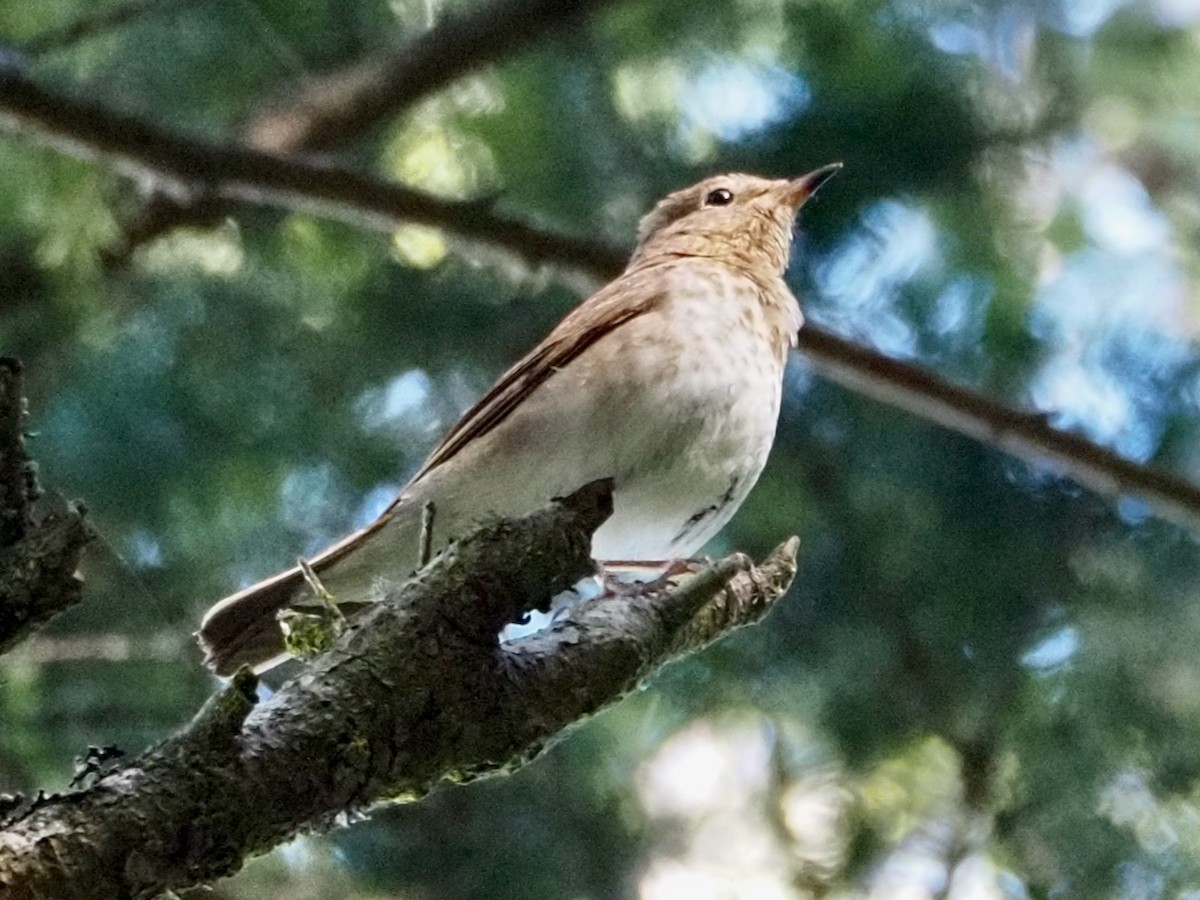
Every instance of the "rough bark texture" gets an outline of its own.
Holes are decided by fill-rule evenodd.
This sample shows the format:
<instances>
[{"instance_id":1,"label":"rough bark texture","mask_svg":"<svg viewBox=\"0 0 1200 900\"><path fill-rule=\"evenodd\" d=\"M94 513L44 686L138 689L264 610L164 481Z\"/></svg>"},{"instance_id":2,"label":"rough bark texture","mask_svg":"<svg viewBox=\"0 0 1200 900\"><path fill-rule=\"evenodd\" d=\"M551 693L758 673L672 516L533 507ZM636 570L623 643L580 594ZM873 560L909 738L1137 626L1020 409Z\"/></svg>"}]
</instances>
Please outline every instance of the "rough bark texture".
<instances>
[{"instance_id":1,"label":"rough bark texture","mask_svg":"<svg viewBox=\"0 0 1200 900\"><path fill-rule=\"evenodd\" d=\"M7 900L150 897L164 890L207 882L236 870L247 855L262 852L303 829L319 826L385 798L417 799L442 781L461 782L522 765L543 750L563 729L618 699L671 656L701 646L731 629L758 619L787 588L795 571L795 541L788 542L757 569L740 554L713 564L680 586L649 587L581 604L550 630L501 645L496 631L595 570L588 553L591 535L612 510L608 483L598 483L521 521L498 521L453 546L356 622L320 657L267 701L255 703L255 678L243 671L181 733L75 794L42 798L14 810L0 835L0 895Z\"/></svg>"},{"instance_id":2,"label":"rough bark texture","mask_svg":"<svg viewBox=\"0 0 1200 900\"><path fill-rule=\"evenodd\" d=\"M26 454L24 442L25 410L20 364L14 359L0 357L0 655L36 629L81 600L82 581L74 574L84 547L92 535L79 508L70 504L62 511L35 516L32 504L38 497L36 470Z\"/></svg>"}]
</instances>

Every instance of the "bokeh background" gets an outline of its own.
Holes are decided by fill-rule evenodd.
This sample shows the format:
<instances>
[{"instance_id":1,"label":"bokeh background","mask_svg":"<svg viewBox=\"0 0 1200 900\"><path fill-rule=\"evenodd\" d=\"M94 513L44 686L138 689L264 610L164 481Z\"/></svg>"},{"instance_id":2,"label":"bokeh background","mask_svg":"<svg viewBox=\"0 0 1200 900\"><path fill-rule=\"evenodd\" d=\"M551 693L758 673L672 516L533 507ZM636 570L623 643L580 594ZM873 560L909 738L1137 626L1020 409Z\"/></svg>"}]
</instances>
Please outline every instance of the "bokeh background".
<instances>
[{"instance_id":1,"label":"bokeh background","mask_svg":"<svg viewBox=\"0 0 1200 900\"><path fill-rule=\"evenodd\" d=\"M793 532L803 539L803 567L792 594L766 623L670 668L516 775L456 789L281 848L217 887L214 898L640 898L644 900L795 900L802 897L1200 899L1200 556L1193 532L1161 522L1135 501L1095 497L1058 476L830 384L793 359L776 449L758 488L715 547L762 553ZM550 231L631 244L638 215L667 191L722 169L791 176L840 158L847 168L806 212L790 278L812 322L1088 436L1134 460L1200 479L1200 117L1200 3L1195 0L613 0L584 20L497 58L329 153L343 164L446 197L494 196L499 210ZM88 602L0 661L0 790L63 789L87 744L138 750L183 722L213 689L189 635L209 602L338 536L377 513L454 418L581 297L590 281L565 267L535 266L424 226L377 232L300 214L239 207L210 226L173 229L127 253L119 250L147 186L0 131L0 351L24 360L43 483L60 496L83 499L103 537L87 558ZM0 0L0 51L43 83L186 134L235 141L256 112L309 80L404 46L481 0Z\"/></svg>"}]
</instances>

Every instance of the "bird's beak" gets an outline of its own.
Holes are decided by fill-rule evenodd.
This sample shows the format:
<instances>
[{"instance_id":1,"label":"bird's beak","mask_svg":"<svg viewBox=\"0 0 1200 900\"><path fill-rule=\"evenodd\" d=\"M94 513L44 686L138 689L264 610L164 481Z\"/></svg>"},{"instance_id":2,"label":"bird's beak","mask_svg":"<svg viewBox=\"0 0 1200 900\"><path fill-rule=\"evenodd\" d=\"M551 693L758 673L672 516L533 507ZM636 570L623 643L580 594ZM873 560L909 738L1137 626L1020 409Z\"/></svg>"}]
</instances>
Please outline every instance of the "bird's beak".
<instances>
[{"instance_id":1,"label":"bird's beak","mask_svg":"<svg viewBox=\"0 0 1200 900\"><path fill-rule=\"evenodd\" d=\"M825 182L842 169L842 162L836 162L817 169L801 177L788 182L782 188L780 194L781 201L788 204L795 210L799 210L805 203Z\"/></svg>"}]
</instances>

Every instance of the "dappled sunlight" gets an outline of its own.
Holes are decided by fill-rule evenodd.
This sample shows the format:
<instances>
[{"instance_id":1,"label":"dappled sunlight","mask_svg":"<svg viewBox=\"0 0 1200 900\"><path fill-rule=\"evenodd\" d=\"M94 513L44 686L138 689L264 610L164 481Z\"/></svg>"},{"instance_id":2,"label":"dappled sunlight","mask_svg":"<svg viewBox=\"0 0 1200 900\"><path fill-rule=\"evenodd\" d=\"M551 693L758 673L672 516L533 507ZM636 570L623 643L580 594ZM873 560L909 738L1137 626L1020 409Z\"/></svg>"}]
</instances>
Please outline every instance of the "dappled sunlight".
<instances>
[{"instance_id":1,"label":"dappled sunlight","mask_svg":"<svg viewBox=\"0 0 1200 900\"><path fill-rule=\"evenodd\" d=\"M397 373L388 373L385 381L365 389L353 400L352 407L356 424L363 434L385 437L406 456L411 457L403 471L396 470L389 474L405 474L414 469L433 447L449 424L478 399L483 389L479 383L480 373L459 371L438 374L436 378L426 369L411 369Z\"/></svg>"},{"instance_id":2,"label":"dappled sunlight","mask_svg":"<svg viewBox=\"0 0 1200 900\"><path fill-rule=\"evenodd\" d=\"M280 228L280 251L298 277L289 293L289 303L306 328L319 332L335 328L345 321L346 310L337 301L346 292L358 289L369 276L371 272L367 254L348 249L334 225L307 215L296 213L288 216Z\"/></svg>"},{"instance_id":3,"label":"dappled sunlight","mask_svg":"<svg viewBox=\"0 0 1200 900\"><path fill-rule=\"evenodd\" d=\"M291 900L327 900L333 896L343 900L398 900L393 891L371 889L360 884L354 873L346 868L338 853L324 843L309 836L301 836L284 844L277 855L249 861L245 878L223 886L221 896L234 900L263 900L266 891L275 896L285 896Z\"/></svg>"},{"instance_id":4,"label":"dappled sunlight","mask_svg":"<svg viewBox=\"0 0 1200 900\"><path fill-rule=\"evenodd\" d=\"M637 784L641 806L663 832L667 854L653 858L639 882L642 900L683 900L688 897L747 898L769 897L790 900L812 896L797 885L809 877L815 883L832 875L845 853L845 811L850 797L831 775L808 771L789 785L782 782L777 732L763 720L743 717L699 722L669 738L639 772Z\"/></svg>"},{"instance_id":5,"label":"dappled sunlight","mask_svg":"<svg viewBox=\"0 0 1200 900\"><path fill-rule=\"evenodd\" d=\"M1200 21L1200 3L1195 0L1157 0L1150 4L1158 21L1166 27L1180 27Z\"/></svg>"},{"instance_id":6,"label":"dappled sunlight","mask_svg":"<svg viewBox=\"0 0 1200 900\"><path fill-rule=\"evenodd\" d=\"M1047 164L1057 182L1056 221L1077 216L1083 244L1077 248L1055 246L1055 222L1048 224L1048 246L1031 315L1031 329L1052 348L1031 386L1032 401L1063 425L1077 427L1134 459L1148 459L1158 447L1170 399L1152 387L1171 378L1191 361L1192 351L1181 339L1180 326L1187 321L1188 289L1178 252L1173 248L1171 226L1131 173L1112 164L1086 139L1061 144ZM1040 166L1039 183L1046 184L1047 168Z\"/></svg>"},{"instance_id":7,"label":"dappled sunlight","mask_svg":"<svg viewBox=\"0 0 1200 900\"><path fill-rule=\"evenodd\" d=\"M639 900L801 900L810 895L799 893L780 879L771 878L756 867L758 860L750 860L745 870L729 872L699 862L691 866L680 861L659 860L652 865L639 884Z\"/></svg>"},{"instance_id":8,"label":"dappled sunlight","mask_svg":"<svg viewBox=\"0 0 1200 900\"><path fill-rule=\"evenodd\" d=\"M290 470L283 477L280 488L280 520L285 527L302 538L301 555L313 555L338 538L345 530L345 511L353 501L353 494L330 463L322 462Z\"/></svg>"},{"instance_id":9,"label":"dappled sunlight","mask_svg":"<svg viewBox=\"0 0 1200 900\"><path fill-rule=\"evenodd\" d=\"M786 118L802 114L811 101L811 90L800 76L777 67L757 67L744 63L720 63L701 70L682 87L680 105L682 116L681 128L703 130L724 142L737 140Z\"/></svg>"},{"instance_id":10,"label":"dappled sunlight","mask_svg":"<svg viewBox=\"0 0 1200 900\"><path fill-rule=\"evenodd\" d=\"M384 165L391 175L403 183L441 196L465 199L484 192L495 181L495 164L490 151L485 143L455 127L446 104L433 103L425 107L394 133L384 153Z\"/></svg>"},{"instance_id":11,"label":"dappled sunlight","mask_svg":"<svg viewBox=\"0 0 1200 900\"><path fill-rule=\"evenodd\" d=\"M1030 255L1038 261L1037 286L1028 312L1030 332L1043 341L1043 357L1028 390L1031 403L1059 426L1078 429L1135 460L1149 460L1160 446L1167 415L1191 398L1167 395L1157 386L1181 379L1195 353L1189 343L1195 333L1194 294L1187 277L1187 257L1172 223L1130 170L1117 164L1085 135L1058 143L1048 155L1031 157L1012 196L1028 228L1022 238ZM937 357L943 353L970 354L983 333L995 287L984 276L948 269L938 217L910 201L886 200L864 210L853 232L810 264L819 293L808 306L809 319L840 334L867 341L889 355L901 358ZM932 287L937 293L928 314L914 316L909 297Z\"/></svg>"},{"instance_id":12,"label":"dappled sunlight","mask_svg":"<svg viewBox=\"0 0 1200 900\"><path fill-rule=\"evenodd\" d=\"M775 65L753 65L747 62L714 62L701 68L682 64L672 58L648 63L628 63L614 73L614 99L621 113L635 123L673 128L673 143L685 159L697 163L712 158L722 143L739 140L766 129L776 122L801 114L811 101L811 90L801 76Z\"/></svg>"},{"instance_id":13,"label":"dappled sunlight","mask_svg":"<svg viewBox=\"0 0 1200 900\"><path fill-rule=\"evenodd\" d=\"M957 757L951 747L938 738L928 738L915 744L905 753L883 762L864 777L859 789L862 814L884 833L887 840L894 842L907 838L931 819L936 820L957 805L960 789Z\"/></svg>"},{"instance_id":14,"label":"dappled sunlight","mask_svg":"<svg viewBox=\"0 0 1200 900\"><path fill-rule=\"evenodd\" d=\"M396 229L392 235L393 248L397 260L404 264L420 269L432 268L444 260L448 251L446 241L441 231L433 227L414 225L406 225Z\"/></svg>"},{"instance_id":15,"label":"dappled sunlight","mask_svg":"<svg viewBox=\"0 0 1200 900\"><path fill-rule=\"evenodd\" d=\"M945 896L946 900L1026 900L1029 896L1023 884L1010 873L1000 870L985 854L975 853L962 860L954 869Z\"/></svg>"},{"instance_id":16,"label":"dappled sunlight","mask_svg":"<svg viewBox=\"0 0 1200 900\"><path fill-rule=\"evenodd\" d=\"M1093 35L1113 15L1131 0L1060 0L1056 4L1058 16L1055 17L1055 24L1071 35L1085 37Z\"/></svg>"},{"instance_id":17,"label":"dappled sunlight","mask_svg":"<svg viewBox=\"0 0 1200 900\"><path fill-rule=\"evenodd\" d=\"M934 46L949 54L972 54L983 60L1011 81L1023 81L1028 77L1035 55L1037 28L1035 18L1031 10L1020 5L1014 4L990 9L982 5L967 5L962 11L971 19L967 21L956 17L937 20L928 27L928 35Z\"/></svg>"},{"instance_id":18,"label":"dappled sunlight","mask_svg":"<svg viewBox=\"0 0 1200 900\"><path fill-rule=\"evenodd\" d=\"M1100 789L1097 804L1097 812L1132 837L1143 851L1154 858L1192 867L1200 860L1200 806L1195 788L1182 796L1161 796L1148 782L1149 773L1139 767L1130 767L1117 772L1109 782ZM1129 894L1135 896L1151 896L1146 887L1156 884L1162 887L1163 875L1133 859L1122 864L1123 876L1129 887Z\"/></svg>"},{"instance_id":19,"label":"dappled sunlight","mask_svg":"<svg viewBox=\"0 0 1200 900\"><path fill-rule=\"evenodd\" d=\"M821 878L830 878L846 863L851 835L849 817L854 795L845 776L833 767L801 773L781 792L779 802L783 822L792 840L790 854Z\"/></svg>"},{"instance_id":20,"label":"dappled sunlight","mask_svg":"<svg viewBox=\"0 0 1200 900\"><path fill-rule=\"evenodd\" d=\"M838 897L919 900L1000 900L1027 896L1020 880L977 848L988 835L988 823L962 805L959 757L943 740L928 737L857 775L832 764L800 764L792 761L812 757L816 748L802 743L801 731L756 727L752 718L730 716L696 722L666 740L638 775L638 792L644 810L653 820L657 846L638 885L642 900L774 897L795 900L818 897L845 877L854 837L870 832L883 851L877 863L858 873L851 886L834 892Z\"/></svg>"},{"instance_id":21,"label":"dappled sunlight","mask_svg":"<svg viewBox=\"0 0 1200 900\"><path fill-rule=\"evenodd\" d=\"M356 408L364 428L370 430L394 428L405 420L426 411L433 385L429 375L423 370L415 369L397 375L381 388L371 388L358 399Z\"/></svg>"},{"instance_id":22,"label":"dappled sunlight","mask_svg":"<svg viewBox=\"0 0 1200 900\"><path fill-rule=\"evenodd\" d=\"M145 568L155 568L163 565L163 554L161 542L153 535L146 531L137 531L132 534L128 543L128 556L131 564L140 569Z\"/></svg>"},{"instance_id":23,"label":"dappled sunlight","mask_svg":"<svg viewBox=\"0 0 1200 900\"><path fill-rule=\"evenodd\" d=\"M734 805L753 802L754 795L764 788L769 777L768 764L773 749L772 734L765 728L751 723L740 728L717 731L703 722L672 737L641 772L639 791L642 803L649 815L693 817L727 810Z\"/></svg>"},{"instance_id":24,"label":"dappled sunlight","mask_svg":"<svg viewBox=\"0 0 1200 900\"><path fill-rule=\"evenodd\" d=\"M867 341L890 355L909 358L916 353L916 333L902 312L896 308L900 292L911 280L937 272L941 264L937 233L933 220L920 207L908 202L886 200L875 203L863 213L858 227L840 244L815 262L814 274L821 296L821 303L812 310L813 320L835 331Z\"/></svg>"},{"instance_id":25,"label":"dappled sunlight","mask_svg":"<svg viewBox=\"0 0 1200 900\"><path fill-rule=\"evenodd\" d=\"M180 230L147 248L138 262L145 271L159 275L197 273L221 277L234 277L241 271L245 263L245 255L237 227L230 222L219 229L201 232L186 230Z\"/></svg>"},{"instance_id":26,"label":"dappled sunlight","mask_svg":"<svg viewBox=\"0 0 1200 900\"><path fill-rule=\"evenodd\" d=\"M397 482L385 482L370 489L361 500L353 516L352 523L354 528L362 528L374 521L394 502L401 489L402 485Z\"/></svg>"},{"instance_id":27,"label":"dappled sunlight","mask_svg":"<svg viewBox=\"0 0 1200 900\"><path fill-rule=\"evenodd\" d=\"M1041 640L1022 655L1021 660L1022 664L1041 673L1048 673L1058 671L1069 664L1072 657L1080 648L1079 630L1072 626L1064 626Z\"/></svg>"}]
</instances>

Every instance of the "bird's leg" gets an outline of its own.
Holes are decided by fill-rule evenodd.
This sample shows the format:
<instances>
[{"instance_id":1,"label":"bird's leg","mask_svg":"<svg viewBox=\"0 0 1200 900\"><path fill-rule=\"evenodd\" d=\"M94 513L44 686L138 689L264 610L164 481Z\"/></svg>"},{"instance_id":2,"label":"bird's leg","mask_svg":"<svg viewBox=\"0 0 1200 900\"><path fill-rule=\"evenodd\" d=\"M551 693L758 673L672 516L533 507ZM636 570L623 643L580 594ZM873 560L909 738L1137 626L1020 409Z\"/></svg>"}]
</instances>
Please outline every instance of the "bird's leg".
<instances>
[{"instance_id":1,"label":"bird's leg","mask_svg":"<svg viewBox=\"0 0 1200 900\"><path fill-rule=\"evenodd\" d=\"M703 557L695 558L677 558L659 561L649 560L611 560L599 561L604 594L620 596L636 590L660 590L671 586L673 580L680 576L692 574L711 563L710 559ZM626 570L652 570L657 573L652 579L625 581L620 578L620 570Z\"/></svg>"},{"instance_id":2,"label":"bird's leg","mask_svg":"<svg viewBox=\"0 0 1200 900\"><path fill-rule=\"evenodd\" d=\"M333 594L326 588L308 560L299 557L297 564L316 601L315 604L300 602L281 609L276 615L283 631L285 648L293 657L303 660L309 659L328 649L336 638L344 631L347 621Z\"/></svg>"},{"instance_id":3,"label":"bird's leg","mask_svg":"<svg viewBox=\"0 0 1200 900\"><path fill-rule=\"evenodd\" d=\"M311 565L305 558L301 557L296 561L306 582L316 598L326 610L337 618L344 621L345 615L340 609L333 594L326 588Z\"/></svg>"},{"instance_id":4,"label":"bird's leg","mask_svg":"<svg viewBox=\"0 0 1200 900\"><path fill-rule=\"evenodd\" d=\"M433 527L436 508L432 501L427 501L423 508L418 547L418 569L423 568L429 561L431 557Z\"/></svg>"}]
</instances>

